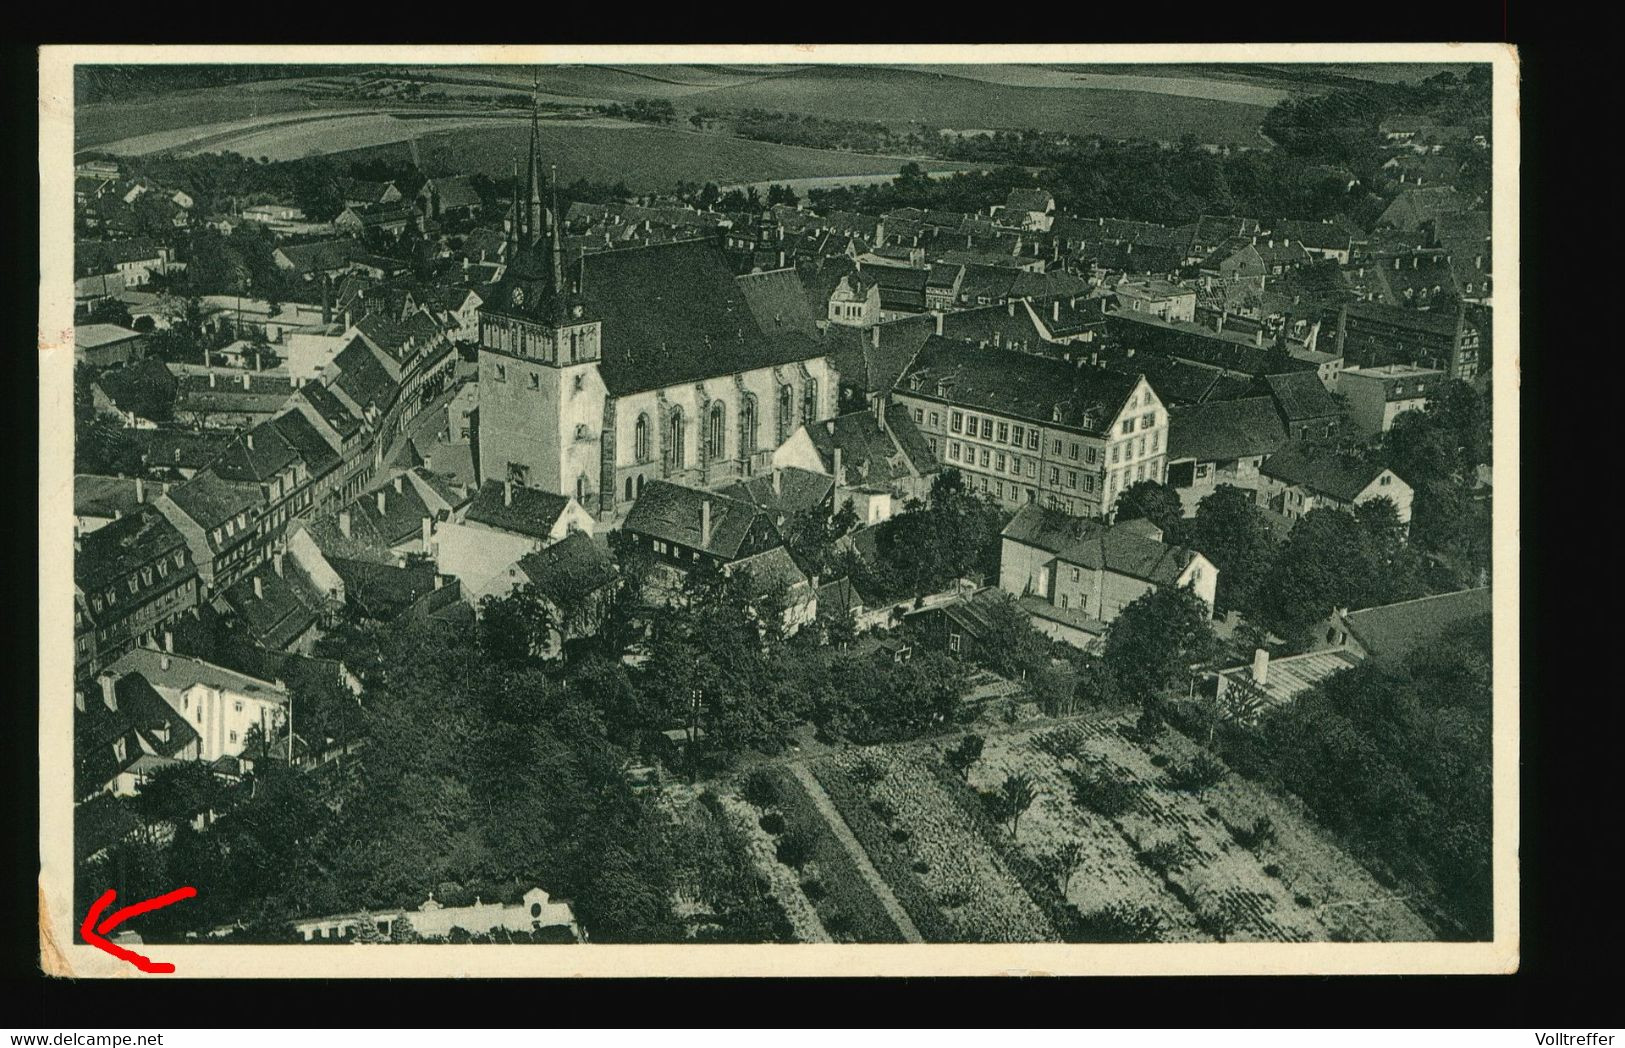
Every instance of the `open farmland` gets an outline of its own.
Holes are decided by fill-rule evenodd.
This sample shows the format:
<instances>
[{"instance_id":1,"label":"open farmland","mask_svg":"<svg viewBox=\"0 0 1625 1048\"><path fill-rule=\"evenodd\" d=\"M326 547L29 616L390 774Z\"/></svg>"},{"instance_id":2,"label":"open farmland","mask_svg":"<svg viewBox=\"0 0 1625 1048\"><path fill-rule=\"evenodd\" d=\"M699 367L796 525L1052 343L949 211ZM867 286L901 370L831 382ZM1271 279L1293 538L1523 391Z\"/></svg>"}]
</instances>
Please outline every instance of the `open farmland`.
<instances>
[{"instance_id":1,"label":"open farmland","mask_svg":"<svg viewBox=\"0 0 1625 1048\"><path fill-rule=\"evenodd\" d=\"M892 897L927 942L1119 941L1123 914L1140 919L1134 938L1167 942L1248 941L1425 941L1435 934L1395 890L1378 882L1291 804L1233 773L1200 790L1177 780L1178 770L1199 759L1200 747L1171 728L1152 740L1137 736L1133 716L1098 716L989 735L982 755L963 781L948 768L943 754L958 738L847 750L774 770L782 794L772 809L815 844L818 887L838 890L848 901L837 911L859 913L890 942L897 923L886 919L876 888L841 849L838 838L851 834ZM1025 775L1038 789L1013 838L1008 824L990 816L983 799L1012 775ZM753 851L784 897L796 894L764 843ZM1105 804L1087 782L1115 784ZM808 772L825 798L822 806L807 790ZM1056 860L1076 848L1070 867Z\"/></svg>"},{"instance_id":2,"label":"open farmland","mask_svg":"<svg viewBox=\"0 0 1625 1048\"><path fill-rule=\"evenodd\" d=\"M611 184L624 180L633 191L668 189L678 181L729 184L828 176L895 175L906 159L784 145L651 126L590 121L545 122L540 129L543 160L559 162L561 179L567 183L580 179ZM494 178L507 178L516 158L524 157L528 140L528 123L482 126L425 133L418 138L419 159L425 172L482 172ZM358 161L376 157L403 158L409 146L404 143L339 153L340 161ZM934 168L977 167L932 161Z\"/></svg>"}]
</instances>

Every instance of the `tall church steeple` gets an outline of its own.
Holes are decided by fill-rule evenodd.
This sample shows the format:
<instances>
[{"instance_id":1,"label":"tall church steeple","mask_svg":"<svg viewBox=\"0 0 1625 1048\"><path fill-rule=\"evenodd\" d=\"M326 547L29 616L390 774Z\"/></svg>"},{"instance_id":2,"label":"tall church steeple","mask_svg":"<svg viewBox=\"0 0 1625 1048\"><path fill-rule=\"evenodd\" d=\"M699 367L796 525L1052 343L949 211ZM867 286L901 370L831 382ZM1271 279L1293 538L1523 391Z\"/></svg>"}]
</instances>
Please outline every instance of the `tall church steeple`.
<instances>
[{"instance_id":1,"label":"tall church steeple","mask_svg":"<svg viewBox=\"0 0 1625 1048\"><path fill-rule=\"evenodd\" d=\"M533 85L528 182L528 221L526 233L527 242L532 245L536 244L544 234L540 185L539 130L539 72Z\"/></svg>"},{"instance_id":2,"label":"tall church steeple","mask_svg":"<svg viewBox=\"0 0 1625 1048\"><path fill-rule=\"evenodd\" d=\"M551 205L549 217L549 232L552 282L556 292L562 294L565 290L563 275L563 233L562 216L559 209L557 188L558 182L557 165L551 165L550 171Z\"/></svg>"}]
</instances>

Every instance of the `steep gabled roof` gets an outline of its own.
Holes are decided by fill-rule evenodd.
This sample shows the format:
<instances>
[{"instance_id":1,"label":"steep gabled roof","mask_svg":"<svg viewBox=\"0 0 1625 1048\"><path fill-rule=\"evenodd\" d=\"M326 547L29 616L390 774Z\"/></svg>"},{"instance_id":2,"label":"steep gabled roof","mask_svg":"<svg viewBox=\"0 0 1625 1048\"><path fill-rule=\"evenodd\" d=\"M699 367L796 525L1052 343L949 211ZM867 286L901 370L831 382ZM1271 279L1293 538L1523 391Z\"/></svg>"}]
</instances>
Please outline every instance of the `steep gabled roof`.
<instances>
[{"instance_id":1,"label":"steep gabled roof","mask_svg":"<svg viewBox=\"0 0 1625 1048\"><path fill-rule=\"evenodd\" d=\"M1490 616L1493 606L1492 591L1488 586L1354 611L1344 616L1350 632L1372 656L1399 660L1414 651L1428 647L1453 626L1480 616Z\"/></svg>"},{"instance_id":2,"label":"steep gabled roof","mask_svg":"<svg viewBox=\"0 0 1625 1048\"><path fill-rule=\"evenodd\" d=\"M1387 468L1379 464L1332 452L1311 452L1301 444L1294 443L1287 445L1264 461L1260 468L1261 473L1281 481L1349 503L1368 487Z\"/></svg>"},{"instance_id":3,"label":"steep gabled roof","mask_svg":"<svg viewBox=\"0 0 1625 1048\"><path fill-rule=\"evenodd\" d=\"M134 511L84 536L74 559L75 584L86 591L97 590L124 577L133 571L185 546L184 539L169 520L152 505L142 505Z\"/></svg>"},{"instance_id":4,"label":"steep gabled roof","mask_svg":"<svg viewBox=\"0 0 1625 1048\"><path fill-rule=\"evenodd\" d=\"M1315 371L1265 375L1262 380L1268 387L1283 418L1290 422L1335 417L1343 413L1340 404L1324 387Z\"/></svg>"},{"instance_id":5,"label":"steep gabled roof","mask_svg":"<svg viewBox=\"0 0 1625 1048\"><path fill-rule=\"evenodd\" d=\"M904 375L901 389L1008 416L1064 425L1104 436L1136 385L1138 378L1098 368L1080 368L1058 360L1021 353L993 350L932 336Z\"/></svg>"},{"instance_id":6,"label":"steep gabled roof","mask_svg":"<svg viewBox=\"0 0 1625 1048\"><path fill-rule=\"evenodd\" d=\"M1232 401L1220 401L1169 408L1168 457L1170 461L1193 459L1200 462L1212 462L1273 453L1286 442L1288 435L1269 397L1255 397Z\"/></svg>"},{"instance_id":7,"label":"steep gabled roof","mask_svg":"<svg viewBox=\"0 0 1625 1048\"><path fill-rule=\"evenodd\" d=\"M746 501L663 481L656 481L648 484L628 513L623 525L628 530L692 549L700 549L727 562L783 544L769 514ZM711 507L711 531L708 542L702 541L702 507L708 500Z\"/></svg>"},{"instance_id":8,"label":"steep gabled roof","mask_svg":"<svg viewBox=\"0 0 1625 1048\"><path fill-rule=\"evenodd\" d=\"M768 334L786 332L816 338L818 331L815 318L810 308L806 291L795 268L785 268L735 277L759 329Z\"/></svg>"},{"instance_id":9,"label":"steep gabled roof","mask_svg":"<svg viewBox=\"0 0 1625 1048\"><path fill-rule=\"evenodd\" d=\"M1161 585L1174 585L1195 555L1191 550L1158 541L1127 525L1108 526L1030 504L1022 508L1001 533L1001 537L1050 553L1063 562L1089 569L1099 568L1112 573Z\"/></svg>"},{"instance_id":10,"label":"steep gabled roof","mask_svg":"<svg viewBox=\"0 0 1625 1048\"><path fill-rule=\"evenodd\" d=\"M493 528L546 540L571 501L566 496L518 485L511 485L511 500L507 498L508 489L502 481L488 480L482 485L466 512L464 519Z\"/></svg>"}]
</instances>

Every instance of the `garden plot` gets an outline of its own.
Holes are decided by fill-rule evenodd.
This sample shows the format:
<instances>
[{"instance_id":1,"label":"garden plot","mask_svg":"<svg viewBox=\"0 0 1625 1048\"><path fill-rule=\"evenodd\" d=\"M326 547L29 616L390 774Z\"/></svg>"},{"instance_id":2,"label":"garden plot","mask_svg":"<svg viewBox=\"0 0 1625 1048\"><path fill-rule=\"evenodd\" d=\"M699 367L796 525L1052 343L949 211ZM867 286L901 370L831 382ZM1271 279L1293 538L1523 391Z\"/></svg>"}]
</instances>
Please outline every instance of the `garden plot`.
<instances>
[{"instance_id":1,"label":"garden plot","mask_svg":"<svg viewBox=\"0 0 1625 1048\"><path fill-rule=\"evenodd\" d=\"M981 759L970 771L970 785L983 790L996 789L1009 774L1023 774L1039 786L1040 796L1023 819L1019 845L1036 859L1076 841L1080 860L1067 896L1084 913L1119 904L1153 909L1164 919L1158 939L1177 941L1212 938L1248 941L1324 941L1334 939L1418 939L1431 937L1424 923L1297 813L1255 785L1231 773L1205 789L1177 789L1169 782L1170 770L1193 764L1204 751L1171 728L1147 742L1134 733L1132 717L1117 717L990 737ZM1079 806L1073 779L1080 775L1129 786L1126 798L1104 815Z\"/></svg>"},{"instance_id":2,"label":"garden plot","mask_svg":"<svg viewBox=\"0 0 1625 1048\"><path fill-rule=\"evenodd\" d=\"M1059 935L991 845L968 821L926 762L928 754L900 746L850 750L813 763L811 767L874 864L926 938L936 941L1010 942L1057 941Z\"/></svg>"},{"instance_id":3,"label":"garden plot","mask_svg":"<svg viewBox=\"0 0 1625 1048\"><path fill-rule=\"evenodd\" d=\"M761 812L745 801L728 793L719 793L721 809L743 842L746 852L754 867L767 878L774 896L783 909L798 942L811 943L826 943L832 941L822 922L814 905L805 893L794 870L777 859L775 852L777 840L761 826Z\"/></svg>"}]
</instances>

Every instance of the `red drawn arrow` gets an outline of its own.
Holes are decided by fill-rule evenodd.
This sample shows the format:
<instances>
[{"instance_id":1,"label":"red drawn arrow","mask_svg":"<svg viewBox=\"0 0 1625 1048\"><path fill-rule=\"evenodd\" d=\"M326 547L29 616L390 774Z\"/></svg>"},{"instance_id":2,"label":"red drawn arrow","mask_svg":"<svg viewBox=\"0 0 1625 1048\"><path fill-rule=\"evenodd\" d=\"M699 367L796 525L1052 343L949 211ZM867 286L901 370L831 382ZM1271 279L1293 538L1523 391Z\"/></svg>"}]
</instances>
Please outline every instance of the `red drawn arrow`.
<instances>
[{"instance_id":1,"label":"red drawn arrow","mask_svg":"<svg viewBox=\"0 0 1625 1048\"><path fill-rule=\"evenodd\" d=\"M198 895L196 889L188 886L118 910L97 925L101 914L114 902L116 891L108 889L90 909L81 927L81 934L87 943L135 966L141 971L152 974L174 973L174 964L153 961L142 955L114 944L103 936L128 919Z\"/></svg>"}]
</instances>

